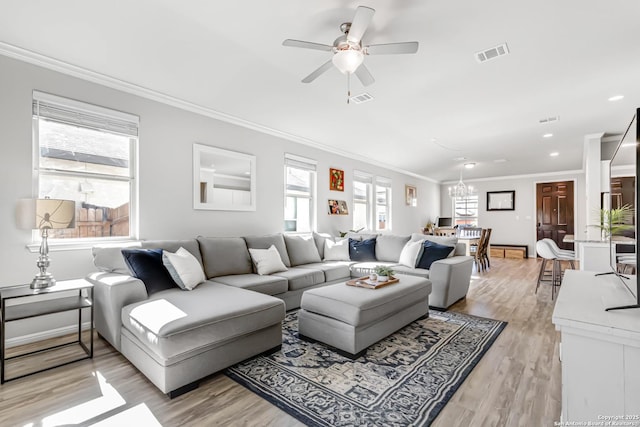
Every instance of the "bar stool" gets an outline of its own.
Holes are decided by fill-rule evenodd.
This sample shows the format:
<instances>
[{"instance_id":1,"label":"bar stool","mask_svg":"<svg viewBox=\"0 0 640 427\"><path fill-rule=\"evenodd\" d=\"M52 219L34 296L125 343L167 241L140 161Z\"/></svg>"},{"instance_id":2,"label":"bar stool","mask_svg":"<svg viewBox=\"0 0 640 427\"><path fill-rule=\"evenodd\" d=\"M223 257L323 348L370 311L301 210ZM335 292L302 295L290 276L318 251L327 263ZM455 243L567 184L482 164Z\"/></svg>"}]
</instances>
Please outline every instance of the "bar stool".
<instances>
[{"instance_id":1,"label":"bar stool","mask_svg":"<svg viewBox=\"0 0 640 427\"><path fill-rule=\"evenodd\" d=\"M551 249L556 254L556 258L560 261L568 261L572 269L575 269L575 251L562 249L558 246L554 240L548 238L544 238L543 241L547 242Z\"/></svg>"},{"instance_id":2,"label":"bar stool","mask_svg":"<svg viewBox=\"0 0 640 427\"><path fill-rule=\"evenodd\" d=\"M543 239L536 242L536 250L539 256L542 257L542 262L535 291L536 294L541 282L545 281L544 278L546 270L547 261L552 261L551 283L552 287L552 300L554 299L556 286L560 287L561 277L561 270L560 263L555 252L552 249L548 242Z\"/></svg>"},{"instance_id":3,"label":"bar stool","mask_svg":"<svg viewBox=\"0 0 640 427\"><path fill-rule=\"evenodd\" d=\"M636 270L636 253L629 253L627 254L617 254L618 272L624 274L634 274Z\"/></svg>"}]
</instances>

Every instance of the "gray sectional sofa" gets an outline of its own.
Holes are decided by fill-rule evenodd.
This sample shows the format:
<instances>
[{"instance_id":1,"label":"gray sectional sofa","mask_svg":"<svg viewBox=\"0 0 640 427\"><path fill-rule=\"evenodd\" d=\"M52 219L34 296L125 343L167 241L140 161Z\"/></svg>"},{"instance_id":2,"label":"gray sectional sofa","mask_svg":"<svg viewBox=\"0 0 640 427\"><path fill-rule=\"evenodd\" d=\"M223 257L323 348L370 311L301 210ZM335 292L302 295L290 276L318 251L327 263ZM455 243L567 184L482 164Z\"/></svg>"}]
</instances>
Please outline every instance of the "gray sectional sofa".
<instances>
[{"instance_id":1,"label":"gray sectional sofa","mask_svg":"<svg viewBox=\"0 0 640 427\"><path fill-rule=\"evenodd\" d=\"M376 265L392 265L398 274L407 274L428 278L434 285L429 305L445 308L466 295L469 284L473 259L464 255L464 245L457 244L453 256L434 262L429 270L398 265L400 253L407 241L423 239L422 235L405 236L385 235L375 236L376 262L354 262L348 259L329 261L324 260L325 240L335 240L329 236L315 233L306 236L277 234L262 236L232 237L198 237L194 239L138 242L133 247L175 252L182 247L193 255L203 269L206 280L189 292L176 287L149 294L144 282L132 276L121 252L122 247L98 246L93 248L94 263L98 270L86 278L94 284L95 304L95 327L99 334L126 357L163 392L173 397L196 387L200 379L252 356L279 349L281 345L281 323L287 310L299 307L303 291L340 282L363 275ZM267 249L274 245L287 270L265 275L258 274L248 249ZM350 235L355 241L372 236Z\"/></svg>"}]
</instances>

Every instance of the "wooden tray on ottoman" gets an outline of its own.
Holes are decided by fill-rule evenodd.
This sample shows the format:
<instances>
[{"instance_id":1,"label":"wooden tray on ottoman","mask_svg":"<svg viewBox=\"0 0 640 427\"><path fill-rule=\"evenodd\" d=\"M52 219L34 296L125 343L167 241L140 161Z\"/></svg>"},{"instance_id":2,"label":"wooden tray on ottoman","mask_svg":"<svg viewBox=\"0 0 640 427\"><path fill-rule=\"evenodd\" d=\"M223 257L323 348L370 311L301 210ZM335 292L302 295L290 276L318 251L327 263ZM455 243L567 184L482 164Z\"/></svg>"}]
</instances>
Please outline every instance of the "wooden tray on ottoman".
<instances>
[{"instance_id":1,"label":"wooden tray on ottoman","mask_svg":"<svg viewBox=\"0 0 640 427\"><path fill-rule=\"evenodd\" d=\"M346 284L349 286L361 287L371 289L376 289L392 284L399 282L398 278L392 276L389 280L384 282L372 281L369 278L369 276L362 277L347 281Z\"/></svg>"}]
</instances>

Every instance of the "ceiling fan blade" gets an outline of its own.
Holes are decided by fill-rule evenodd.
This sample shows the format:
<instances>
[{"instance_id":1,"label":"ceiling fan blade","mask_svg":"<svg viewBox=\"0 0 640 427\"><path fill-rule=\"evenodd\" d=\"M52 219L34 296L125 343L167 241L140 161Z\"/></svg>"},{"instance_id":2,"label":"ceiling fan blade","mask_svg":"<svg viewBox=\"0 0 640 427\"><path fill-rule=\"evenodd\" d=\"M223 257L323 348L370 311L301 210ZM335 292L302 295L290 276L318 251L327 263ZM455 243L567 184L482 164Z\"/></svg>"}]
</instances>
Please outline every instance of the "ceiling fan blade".
<instances>
[{"instance_id":1,"label":"ceiling fan blade","mask_svg":"<svg viewBox=\"0 0 640 427\"><path fill-rule=\"evenodd\" d=\"M419 46L419 42L400 42L402 43L397 43L379 44L367 46L366 49L367 54L372 55L397 54L412 54L417 52Z\"/></svg>"},{"instance_id":2,"label":"ceiling fan blade","mask_svg":"<svg viewBox=\"0 0 640 427\"><path fill-rule=\"evenodd\" d=\"M282 44L285 46L303 48L318 50L325 51L331 51L333 46L328 45L311 42L289 39L285 39Z\"/></svg>"},{"instance_id":3,"label":"ceiling fan blade","mask_svg":"<svg viewBox=\"0 0 640 427\"><path fill-rule=\"evenodd\" d=\"M329 60L322 65L302 80L303 83L310 83L333 66L332 60Z\"/></svg>"},{"instance_id":4,"label":"ceiling fan blade","mask_svg":"<svg viewBox=\"0 0 640 427\"><path fill-rule=\"evenodd\" d=\"M375 82L375 80L369 71L365 66L366 65L362 64L356 69L355 73L358 78L363 85L364 86L368 86Z\"/></svg>"},{"instance_id":5,"label":"ceiling fan blade","mask_svg":"<svg viewBox=\"0 0 640 427\"><path fill-rule=\"evenodd\" d=\"M348 32L347 36L347 40L355 43L359 43L362 37L366 31L370 23L375 12L375 10L371 8L363 6L359 6L356 10L355 15L352 21L351 26Z\"/></svg>"}]
</instances>

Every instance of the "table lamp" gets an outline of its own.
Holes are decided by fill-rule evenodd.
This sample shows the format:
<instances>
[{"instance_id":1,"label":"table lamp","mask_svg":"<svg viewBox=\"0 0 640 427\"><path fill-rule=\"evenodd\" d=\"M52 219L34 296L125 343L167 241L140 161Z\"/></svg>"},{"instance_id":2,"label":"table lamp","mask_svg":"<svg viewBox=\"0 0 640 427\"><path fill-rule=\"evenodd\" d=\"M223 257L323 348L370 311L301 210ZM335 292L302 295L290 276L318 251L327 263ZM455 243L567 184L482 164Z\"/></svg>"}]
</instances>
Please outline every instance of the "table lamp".
<instances>
[{"instance_id":1,"label":"table lamp","mask_svg":"<svg viewBox=\"0 0 640 427\"><path fill-rule=\"evenodd\" d=\"M35 277L29 286L33 289L39 289L46 288L55 284L55 280L51 273L47 272L50 262L48 254L49 250L47 241L48 235L50 229L58 229L75 228L75 201L68 200L44 198L45 199L19 199L16 212L16 221L19 228L24 229L37 229L41 230L42 238L37 265L40 271Z\"/></svg>"}]
</instances>

